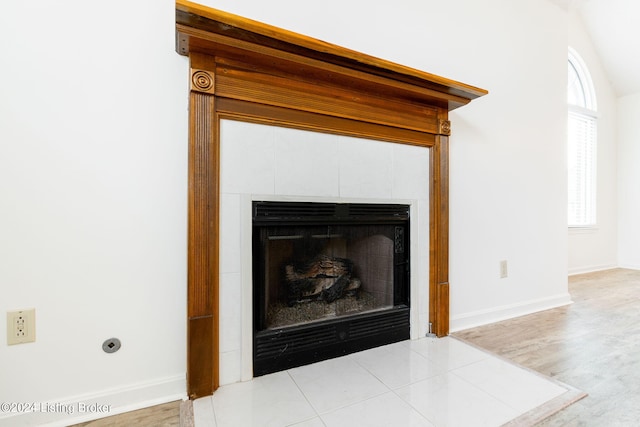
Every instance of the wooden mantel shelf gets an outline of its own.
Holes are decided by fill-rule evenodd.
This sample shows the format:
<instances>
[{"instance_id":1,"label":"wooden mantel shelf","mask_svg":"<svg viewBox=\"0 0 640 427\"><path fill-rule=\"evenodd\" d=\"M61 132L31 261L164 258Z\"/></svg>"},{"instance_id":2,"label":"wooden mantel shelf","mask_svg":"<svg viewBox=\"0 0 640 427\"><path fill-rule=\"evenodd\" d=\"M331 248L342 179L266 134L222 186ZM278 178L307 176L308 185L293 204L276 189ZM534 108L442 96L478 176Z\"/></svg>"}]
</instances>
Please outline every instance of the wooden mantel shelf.
<instances>
[{"instance_id":1,"label":"wooden mantel shelf","mask_svg":"<svg viewBox=\"0 0 640 427\"><path fill-rule=\"evenodd\" d=\"M357 78L365 74L370 81L373 75L380 78L376 80L381 86L390 85L396 90L410 92L420 100L428 100L441 104L446 101L447 108L451 110L466 104L475 98L488 94L485 90L361 53L282 29L184 0L176 0L176 20L177 28L176 51L183 56L195 52L209 54L220 51L224 48L227 52L234 51L238 55L243 55L242 51L262 54L283 60L300 61L310 69L316 66L336 74L324 76L334 83L341 78ZM388 91L383 90L381 95L386 95ZM315 79L323 77L316 74Z\"/></svg>"},{"instance_id":2,"label":"wooden mantel shelf","mask_svg":"<svg viewBox=\"0 0 640 427\"><path fill-rule=\"evenodd\" d=\"M212 394L219 384L220 178L220 119L229 119L420 146L429 149L429 221L429 321L437 337L449 334L449 137L451 130L448 113L489 92L482 89L394 63L184 0L176 0L176 51L190 59L189 148L188 300L187 321L187 381L189 397L196 398Z\"/></svg>"}]
</instances>

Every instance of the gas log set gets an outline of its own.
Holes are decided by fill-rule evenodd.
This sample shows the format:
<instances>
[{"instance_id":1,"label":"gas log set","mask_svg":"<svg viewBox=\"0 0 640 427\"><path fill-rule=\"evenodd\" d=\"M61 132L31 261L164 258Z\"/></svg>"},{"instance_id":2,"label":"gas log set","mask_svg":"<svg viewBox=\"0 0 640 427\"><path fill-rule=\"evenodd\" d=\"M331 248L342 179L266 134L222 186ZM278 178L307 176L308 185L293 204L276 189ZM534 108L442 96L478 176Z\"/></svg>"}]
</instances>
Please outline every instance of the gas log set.
<instances>
[{"instance_id":1,"label":"gas log set","mask_svg":"<svg viewBox=\"0 0 640 427\"><path fill-rule=\"evenodd\" d=\"M314 300L320 300L330 303L346 294L354 296L361 285L361 280L352 277L354 263L348 259L320 255L307 264L302 266L291 264L286 265L285 270L289 296L289 305Z\"/></svg>"}]
</instances>

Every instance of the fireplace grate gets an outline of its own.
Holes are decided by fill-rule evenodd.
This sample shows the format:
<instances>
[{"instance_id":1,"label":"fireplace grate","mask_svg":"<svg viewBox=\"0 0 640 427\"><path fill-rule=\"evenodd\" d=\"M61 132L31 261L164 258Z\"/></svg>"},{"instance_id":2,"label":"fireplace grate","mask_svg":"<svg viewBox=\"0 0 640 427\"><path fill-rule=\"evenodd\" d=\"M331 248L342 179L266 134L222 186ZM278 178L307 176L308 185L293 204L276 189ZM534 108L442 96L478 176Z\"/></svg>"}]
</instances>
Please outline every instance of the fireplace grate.
<instances>
[{"instance_id":1,"label":"fireplace grate","mask_svg":"<svg viewBox=\"0 0 640 427\"><path fill-rule=\"evenodd\" d=\"M279 202L256 202L254 205L254 219L274 220L291 219L297 218L328 217L334 216L337 204L333 203L301 203Z\"/></svg>"},{"instance_id":2,"label":"fireplace grate","mask_svg":"<svg viewBox=\"0 0 640 427\"><path fill-rule=\"evenodd\" d=\"M377 204L343 203L285 202L277 202L261 201L254 203L253 221L259 223L279 222L284 221L290 222L307 221L319 222L328 221L363 220L390 221L405 220L409 219L409 206L397 204Z\"/></svg>"},{"instance_id":3,"label":"fireplace grate","mask_svg":"<svg viewBox=\"0 0 640 427\"><path fill-rule=\"evenodd\" d=\"M254 375L258 376L360 351L404 340L409 339L409 308L405 306L385 311L356 316L351 319L332 320L274 330L268 330L257 332L255 337L254 358Z\"/></svg>"}]
</instances>

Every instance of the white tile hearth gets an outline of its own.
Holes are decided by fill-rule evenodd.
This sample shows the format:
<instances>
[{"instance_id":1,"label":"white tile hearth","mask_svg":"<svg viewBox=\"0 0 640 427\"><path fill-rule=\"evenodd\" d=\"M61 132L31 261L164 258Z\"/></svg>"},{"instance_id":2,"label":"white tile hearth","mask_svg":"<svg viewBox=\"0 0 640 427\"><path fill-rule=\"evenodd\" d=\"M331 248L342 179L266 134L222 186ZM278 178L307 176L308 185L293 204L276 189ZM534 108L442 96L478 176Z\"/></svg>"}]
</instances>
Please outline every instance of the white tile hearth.
<instances>
[{"instance_id":1,"label":"white tile hearth","mask_svg":"<svg viewBox=\"0 0 640 427\"><path fill-rule=\"evenodd\" d=\"M194 401L195 427L261 426L332 427L373 426L472 426L531 425L581 398L583 394L576 389L526 369L451 337L437 339L428 338L406 341L256 378L250 381L222 386L210 397Z\"/></svg>"}]
</instances>

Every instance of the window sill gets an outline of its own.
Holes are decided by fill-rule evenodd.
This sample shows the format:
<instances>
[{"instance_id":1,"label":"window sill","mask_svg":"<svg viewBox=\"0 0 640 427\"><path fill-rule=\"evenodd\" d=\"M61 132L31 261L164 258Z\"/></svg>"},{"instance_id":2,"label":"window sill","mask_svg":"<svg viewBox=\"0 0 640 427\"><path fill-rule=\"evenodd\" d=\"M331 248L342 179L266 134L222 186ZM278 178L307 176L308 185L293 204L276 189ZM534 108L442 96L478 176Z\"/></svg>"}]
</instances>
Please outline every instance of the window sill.
<instances>
[{"instance_id":1,"label":"window sill","mask_svg":"<svg viewBox=\"0 0 640 427\"><path fill-rule=\"evenodd\" d=\"M596 233L600 230L599 229L598 227L594 225L595 226L570 226L568 229L569 234L591 234Z\"/></svg>"}]
</instances>

